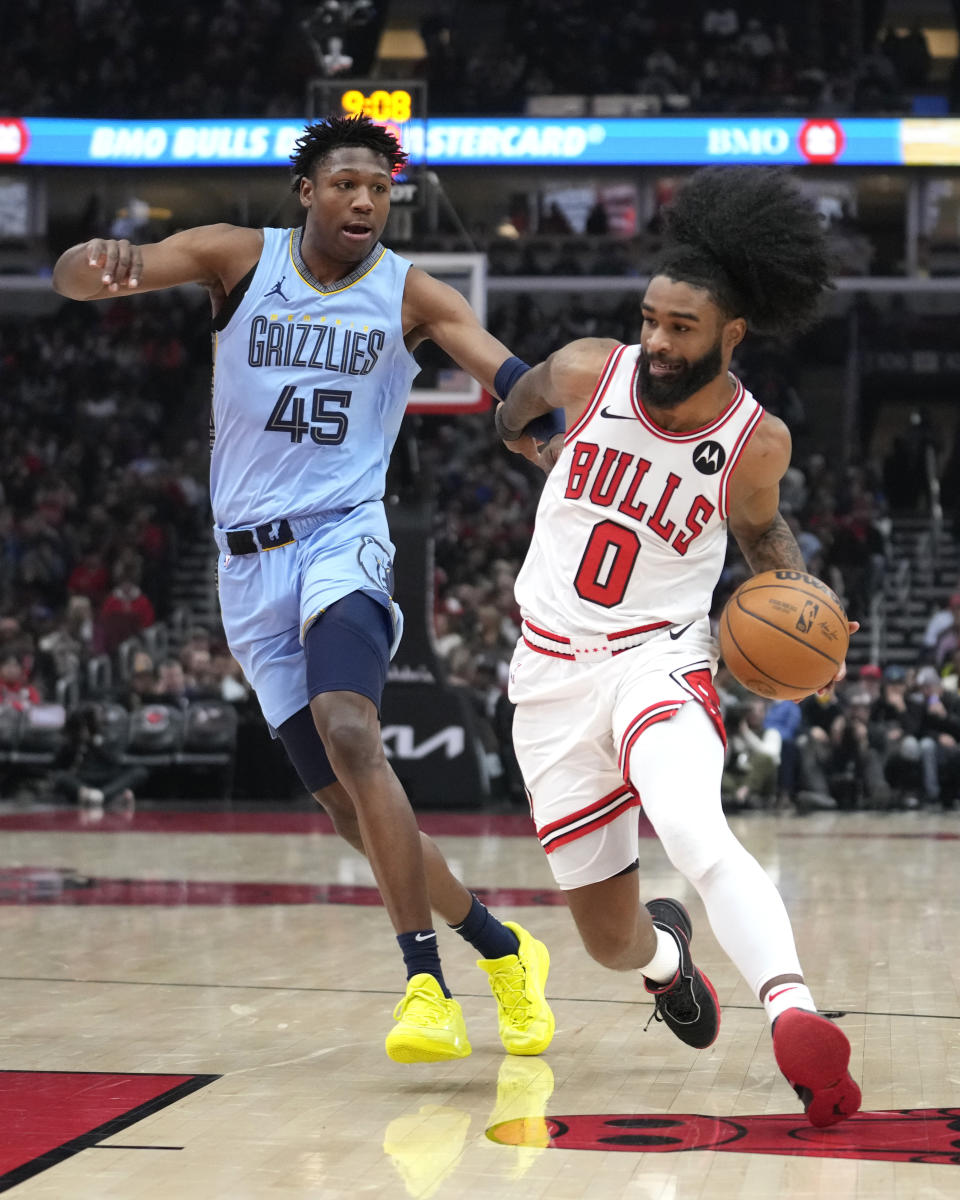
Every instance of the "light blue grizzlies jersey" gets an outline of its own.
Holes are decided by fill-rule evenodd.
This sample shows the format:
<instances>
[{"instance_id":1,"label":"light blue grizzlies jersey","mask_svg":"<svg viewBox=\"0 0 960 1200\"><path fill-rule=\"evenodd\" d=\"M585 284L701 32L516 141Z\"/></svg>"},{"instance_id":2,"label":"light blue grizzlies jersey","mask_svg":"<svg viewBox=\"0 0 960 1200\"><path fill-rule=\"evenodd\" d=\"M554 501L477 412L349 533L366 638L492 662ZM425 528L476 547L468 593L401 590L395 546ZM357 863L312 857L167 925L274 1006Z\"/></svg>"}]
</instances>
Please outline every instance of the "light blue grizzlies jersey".
<instances>
[{"instance_id":1,"label":"light blue grizzlies jersey","mask_svg":"<svg viewBox=\"0 0 960 1200\"><path fill-rule=\"evenodd\" d=\"M246 291L214 341L213 440L210 481L214 520L222 530L252 527L282 518L295 518L344 509L382 499L388 462L418 365L405 346L401 322L403 292L409 263L378 243L350 275L334 284L322 285L311 273L300 253L301 229L265 228L263 252Z\"/></svg>"}]
</instances>

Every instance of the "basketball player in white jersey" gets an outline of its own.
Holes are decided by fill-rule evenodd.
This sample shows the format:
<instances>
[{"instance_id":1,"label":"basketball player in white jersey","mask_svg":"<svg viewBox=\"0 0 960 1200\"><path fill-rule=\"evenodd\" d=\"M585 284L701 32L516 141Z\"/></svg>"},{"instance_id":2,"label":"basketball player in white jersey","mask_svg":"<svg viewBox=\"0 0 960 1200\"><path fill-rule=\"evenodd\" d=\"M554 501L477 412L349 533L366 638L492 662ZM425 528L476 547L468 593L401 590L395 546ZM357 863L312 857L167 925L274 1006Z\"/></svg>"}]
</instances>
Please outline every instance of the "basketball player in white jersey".
<instances>
[{"instance_id":1,"label":"basketball player in white jersey","mask_svg":"<svg viewBox=\"0 0 960 1200\"><path fill-rule=\"evenodd\" d=\"M438 1061L471 1053L462 1015L443 978L430 906L477 949L497 1003L501 1042L511 1054L539 1054L552 1039L554 1019L543 995L550 960L546 947L518 925L499 922L451 873L434 842L419 833L409 801L383 753L378 711L390 658L399 640L403 619L393 599L393 553L383 504L386 470L417 366L411 351L430 338L488 389L506 390L499 370L510 358L507 348L485 331L461 294L386 249L379 240L389 215L392 175L407 158L391 133L365 119L333 118L308 127L292 157L293 183L306 219L297 229L249 229L222 224L186 230L150 246L97 238L66 251L55 266L53 286L72 299L93 301L198 282L209 290L214 316L215 344L211 494L219 556L219 595L227 640L306 787L330 814L337 832L368 857L403 953L409 981L385 1044L389 1057L400 1062Z\"/></svg>"},{"instance_id":2,"label":"basketball player in white jersey","mask_svg":"<svg viewBox=\"0 0 960 1200\"><path fill-rule=\"evenodd\" d=\"M667 213L667 243L644 295L641 344L627 347L598 337L575 341L519 376L495 418L507 446L538 460L530 424L552 408L563 410L567 432L544 447L541 463L548 471L531 546L515 587L524 625L512 663L510 694L516 705L514 739L538 834L589 954L611 969L641 971L660 1018L688 1045L706 1047L717 1035L720 1015L712 987L690 960L690 919L680 902L661 898L641 905L637 873L637 806L641 805L672 863L698 891L717 939L763 1004L773 1029L774 1055L814 1125L827 1126L857 1111L861 1093L848 1072L850 1046L838 1026L819 1015L803 978L787 913L774 884L727 826L719 795L726 737L712 681L718 657L708 618L730 528L752 570L804 569L804 560L778 508L779 484L790 462L790 436L782 421L764 410L729 371L732 353L749 328L785 334L811 323L829 274L818 216L782 173L760 168L714 168L696 174Z\"/></svg>"}]
</instances>

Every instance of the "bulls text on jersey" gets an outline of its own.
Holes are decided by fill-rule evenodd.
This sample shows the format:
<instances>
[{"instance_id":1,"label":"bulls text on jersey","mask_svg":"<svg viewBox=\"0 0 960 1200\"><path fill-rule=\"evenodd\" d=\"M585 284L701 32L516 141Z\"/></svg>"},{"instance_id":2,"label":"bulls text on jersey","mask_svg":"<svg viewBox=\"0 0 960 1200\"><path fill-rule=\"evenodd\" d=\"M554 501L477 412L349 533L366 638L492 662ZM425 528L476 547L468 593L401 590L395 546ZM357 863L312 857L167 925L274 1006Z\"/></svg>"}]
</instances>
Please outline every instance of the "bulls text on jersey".
<instances>
[{"instance_id":1,"label":"bulls text on jersey","mask_svg":"<svg viewBox=\"0 0 960 1200\"><path fill-rule=\"evenodd\" d=\"M685 555L690 545L701 533L715 511L715 505L704 495L696 494L685 513L671 511L671 501L683 481L673 470L660 478L650 460L638 455L608 447L601 450L597 444L578 440L573 447L566 487L562 497L567 500L586 499L597 507L614 509L618 513L645 526L680 555Z\"/></svg>"}]
</instances>

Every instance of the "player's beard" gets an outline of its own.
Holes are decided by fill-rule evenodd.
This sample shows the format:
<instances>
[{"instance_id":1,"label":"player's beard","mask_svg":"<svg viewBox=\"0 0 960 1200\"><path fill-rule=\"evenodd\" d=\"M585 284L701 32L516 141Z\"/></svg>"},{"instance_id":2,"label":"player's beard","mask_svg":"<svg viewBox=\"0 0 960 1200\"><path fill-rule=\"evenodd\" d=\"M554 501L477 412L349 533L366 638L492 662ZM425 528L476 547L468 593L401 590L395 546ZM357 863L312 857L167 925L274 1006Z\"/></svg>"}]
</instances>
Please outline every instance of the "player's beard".
<instances>
[{"instance_id":1,"label":"player's beard","mask_svg":"<svg viewBox=\"0 0 960 1200\"><path fill-rule=\"evenodd\" d=\"M716 378L722 370L722 347L719 338L714 346L698 359L685 363L678 371L666 378L651 374L649 357L644 353L640 355L638 375L638 392L641 399L649 406L666 409L678 406Z\"/></svg>"}]
</instances>

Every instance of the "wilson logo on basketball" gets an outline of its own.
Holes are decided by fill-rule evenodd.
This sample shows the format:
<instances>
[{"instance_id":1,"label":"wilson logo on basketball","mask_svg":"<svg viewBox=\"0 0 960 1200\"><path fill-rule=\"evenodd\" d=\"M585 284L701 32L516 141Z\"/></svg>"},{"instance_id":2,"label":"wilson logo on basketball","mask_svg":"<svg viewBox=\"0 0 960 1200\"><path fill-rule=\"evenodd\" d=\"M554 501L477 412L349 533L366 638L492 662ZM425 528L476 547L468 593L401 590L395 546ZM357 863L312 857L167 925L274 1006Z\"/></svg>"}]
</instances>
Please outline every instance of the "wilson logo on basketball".
<instances>
[{"instance_id":1,"label":"wilson logo on basketball","mask_svg":"<svg viewBox=\"0 0 960 1200\"><path fill-rule=\"evenodd\" d=\"M833 590L820 580L808 574L794 570L780 569L775 569L772 573L778 581L802 582L822 592L836 604L840 603L839 598Z\"/></svg>"}]
</instances>

